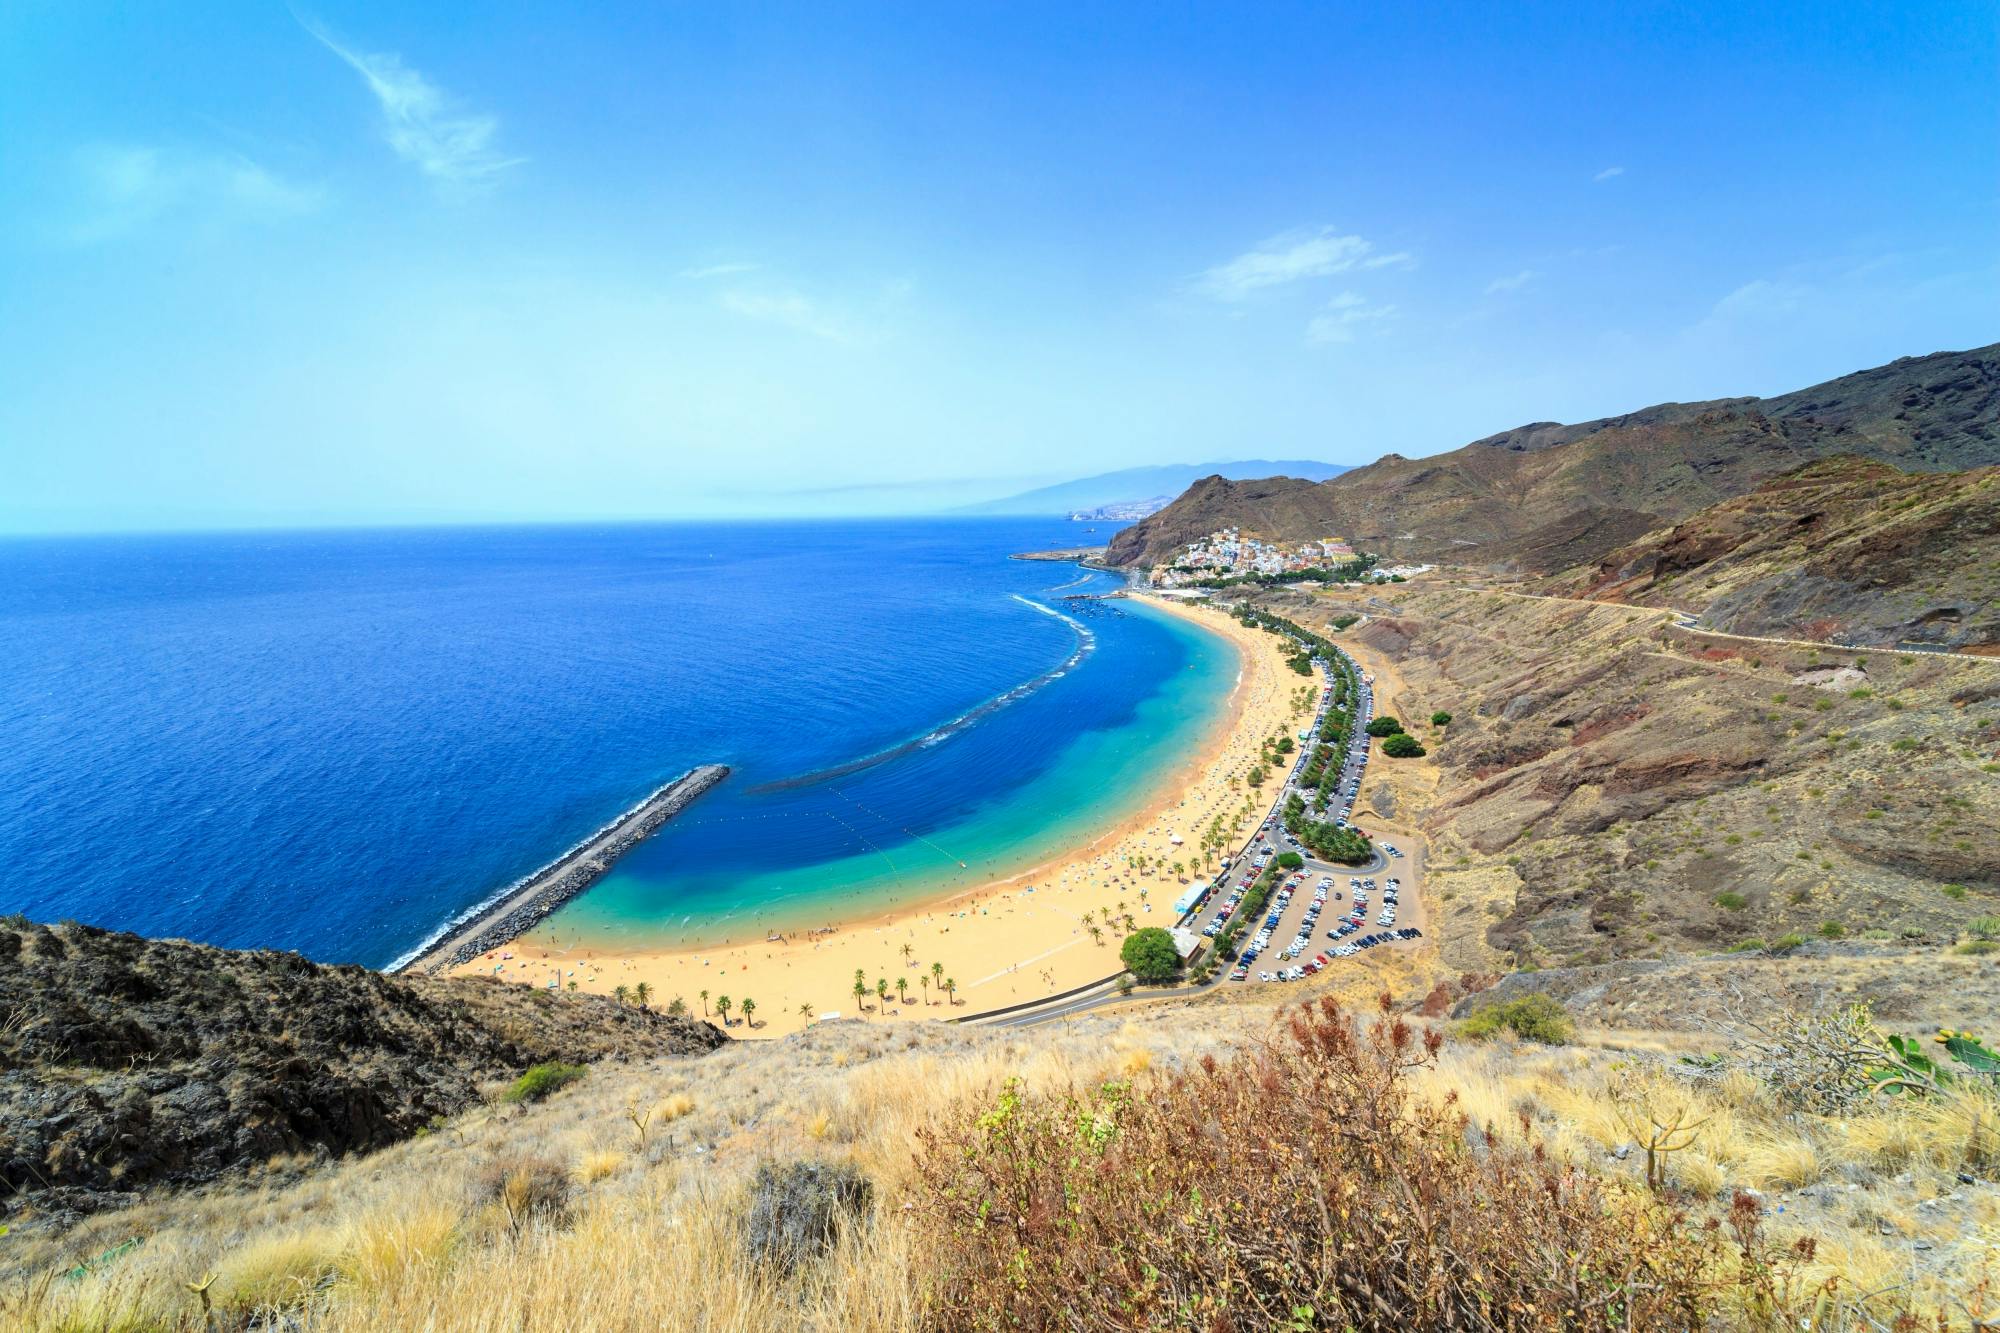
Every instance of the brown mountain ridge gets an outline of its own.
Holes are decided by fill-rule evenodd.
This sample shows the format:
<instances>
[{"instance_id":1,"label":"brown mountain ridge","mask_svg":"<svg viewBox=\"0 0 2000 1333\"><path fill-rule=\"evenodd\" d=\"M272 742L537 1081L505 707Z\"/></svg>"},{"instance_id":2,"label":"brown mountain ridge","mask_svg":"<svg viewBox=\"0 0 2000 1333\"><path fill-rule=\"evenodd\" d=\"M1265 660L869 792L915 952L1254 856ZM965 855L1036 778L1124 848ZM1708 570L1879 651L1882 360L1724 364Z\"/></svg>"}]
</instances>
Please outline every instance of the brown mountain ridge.
<instances>
[{"instance_id":1,"label":"brown mountain ridge","mask_svg":"<svg viewBox=\"0 0 2000 1333\"><path fill-rule=\"evenodd\" d=\"M1582 564L1809 463L1847 454L1913 472L1947 472L2000 464L2000 345L1907 358L1782 396L1667 404L1575 425L1532 423L1426 459L1394 454L1320 484L1285 477L1236 482L1206 477L1165 509L1115 535L1106 558L1113 565L1146 565L1224 525L1279 541L1338 535L1395 558L1489 565L1545 574Z\"/></svg>"}]
</instances>

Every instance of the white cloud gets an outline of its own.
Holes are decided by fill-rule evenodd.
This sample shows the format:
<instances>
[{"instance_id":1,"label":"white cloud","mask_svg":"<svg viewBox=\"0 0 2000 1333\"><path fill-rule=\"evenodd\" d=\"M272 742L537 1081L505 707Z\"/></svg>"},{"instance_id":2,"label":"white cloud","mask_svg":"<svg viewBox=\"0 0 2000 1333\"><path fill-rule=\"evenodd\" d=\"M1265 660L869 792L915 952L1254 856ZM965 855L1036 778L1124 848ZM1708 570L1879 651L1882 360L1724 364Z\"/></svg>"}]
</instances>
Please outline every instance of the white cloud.
<instances>
[{"instance_id":1,"label":"white cloud","mask_svg":"<svg viewBox=\"0 0 2000 1333\"><path fill-rule=\"evenodd\" d=\"M1374 255L1362 262L1361 268L1371 270L1391 267L1406 268L1415 267L1415 256L1409 252L1401 251L1383 255Z\"/></svg>"},{"instance_id":2,"label":"white cloud","mask_svg":"<svg viewBox=\"0 0 2000 1333\"><path fill-rule=\"evenodd\" d=\"M1352 343L1359 327L1388 317L1396 311L1394 305L1375 305L1353 291L1345 291L1332 299L1306 326L1307 341L1317 344Z\"/></svg>"},{"instance_id":3,"label":"white cloud","mask_svg":"<svg viewBox=\"0 0 2000 1333\"><path fill-rule=\"evenodd\" d=\"M1710 321L1728 321L1766 319L1794 314L1811 291L1809 287L1799 283L1756 279L1735 289L1719 300L1706 318Z\"/></svg>"},{"instance_id":4,"label":"white cloud","mask_svg":"<svg viewBox=\"0 0 2000 1333\"><path fill-rule=\"evenodd\" d=\"M1338 234L1331 228L1293 231L1269 238L1251 250L1198 276L1195 288L1220 301L1239 301L1259 290L1348 271L1358 266L1375 267L1409 261L1406 254L1372 257L1373 244L1359 236Z\"/></svg>"},{"instance_id":5,"label":"white cloud","mask_svg":"<svg viewBox=\"0 0 2000 1333\"><path fill-rule=\"evenodd\" d=\"M856 341L856 331L799 292L787 289L767 291L733 290L723 293L720 299L724 308L742 317L774 324L824 340L843 343Z\"/></svg>"},{"instance_id":6,"label":"white cloud","mask_svg":"<svg viewBox=\"0 0 2000 1333\"><path fill-rule=\"evenodd\" d=\"M702 280L751 272L759 270L762 266L752 262L723 262L682 270L679 276L685 279Z\"/></svg>"},{"instance_id":7,"label":"white cloud","mask_svg":"<svg viewBox=\"0 0 2000 1333\"><path fill-rule=\"evenodd\" d=\"M1523 269L1517 273L1496 279L1489 283L1485 289L1485 294L1492 295L1523 290L1538 276L1535 270Z\"/></svg>"},{"instance_id":8,"label":"white cloud","mask_svg":"<svg viewBox=\"0 0 2000 1333\"><path fill-rule=\"evenodd\" d=\"M505 171L527 160L503 155L492 145L500 124L495 116L457 109L449 98L418 71L405 66L397 55L360 53L343 46L322 29L301 19L309 33L361 75L380 106L386 138L394 151L440 185L462 190L490 185Z\"/></svg>"},{"instance_id":9,"label":"white cloud","mask_svg":"<svg viewBox=\"0 0 2000 1333\"><path fill-rule=\"evenodd\" d=\"M1622 166L1615 165L1604 168L1593 175L1592 180L1600 183L1614 178L1623 175L1627 169Z\"/></svg>"},{"instance_id":10,"label":"white cloud","mask_svg":"<svg viewBox=\"0 0 2000 1333\"><path fill-rule=\"evenodd\" d=\"M271 222L313 213L324 204L325 192L319 186L290 182L243 155L147 145L93 144L78 150L73 163L81 196L80 214L68 228L68 239L82 244L103 241L134 232L156 221L171 218L199 224Z\"/></svg>"}]
</instances>

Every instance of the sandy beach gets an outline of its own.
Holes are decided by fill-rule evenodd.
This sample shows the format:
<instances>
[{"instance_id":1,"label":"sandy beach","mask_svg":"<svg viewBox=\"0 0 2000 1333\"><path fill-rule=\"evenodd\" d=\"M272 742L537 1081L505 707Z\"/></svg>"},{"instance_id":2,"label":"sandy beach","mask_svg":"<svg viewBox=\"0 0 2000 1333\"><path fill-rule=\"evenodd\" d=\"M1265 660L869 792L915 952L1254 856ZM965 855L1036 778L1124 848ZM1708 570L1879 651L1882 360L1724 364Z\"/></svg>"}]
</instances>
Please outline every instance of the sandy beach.
<instances>
[{"instance_id":1,"label":"sandy beach","mask_svg":"<svg viewBox=\"0 0 2000 1333\"><path fill-rule=\"evenodd\" d=\"M1289 669L1275 635L1247 629L1218 610L1148 597L1149 604L1224 636L1237 648L1241 668L1227 704L1198 748L1165 773L1141 813L1029 871L891 914L829 923L832 930L709 948L625 951L549 947L530 936L455 969L544 987L552 980L602 994L647 983L655 1008L681 997L692 1014L716 1016L721 997L730 997L729 1031L736 1037L774 1037L832 1017L921 1022L995 1009L1096 981L1119 971L1117 951L1130 926L1172 924L1171 904L1209 864L1197 865L1202 831L1221 816L1233 850L1268 807L1272 783L1255 793L1243 782L1265 741L1296 732L1312 705L1299 700L1308 681ZM853 990L858 969L869 991L859 1008ZM740 1017L745 998L755 1001L754 1028ZM886 1003L876 997L878 979L889 986ZM956 983L949 999L940 983Z\"/></svg>"}]
</instances>

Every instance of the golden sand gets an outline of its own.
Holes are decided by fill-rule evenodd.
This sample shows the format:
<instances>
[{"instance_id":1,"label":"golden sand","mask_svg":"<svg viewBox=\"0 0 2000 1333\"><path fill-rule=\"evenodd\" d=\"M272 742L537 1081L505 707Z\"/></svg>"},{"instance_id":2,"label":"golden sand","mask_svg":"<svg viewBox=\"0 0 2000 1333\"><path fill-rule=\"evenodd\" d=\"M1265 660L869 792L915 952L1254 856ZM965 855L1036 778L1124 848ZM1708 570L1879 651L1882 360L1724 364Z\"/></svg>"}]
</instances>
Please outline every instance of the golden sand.
<instances>
[{"instance_id":1,"label":"golden sand","mask_svg":"<svg viewBox=\"0 0 2000 1333\"><path fill-rule=\"evenodd\" d=\"M1219 610L1149 598L1151 604L1224 636L1237 648L1241 670L1224 711L1198 751L1163 781L1145 811L1074 849L1024 873L881 916L838 923L831 933L713 947L628 951L552 949L528 939L508 948L513 957L502 976L528 984L546 984L555 969L582 989L603 993L647 982L654 1008L681 997L694 1015L715 1015L722 996L732 1000L729 1032L738 1037L783 1035L816 1020L859 1016L871 1021L923 1021L996 1009L1104 979L1120 970L1116 950L1133 925L1171 925L1171 904L1194 881L1201 834L1219 815L1230 832L1230 850L1267 813L1277 776L1255 792L1243 782L1266 741L1295 732L1312 707L1297 704L1305 679L1289 669L1276 635L1245 628ZM491 954L459 967L459 973L493 974ZM740 1019L744 998L755 999L754 1028ZM869 992L858 1007L853 988L858 969ZM890 987L886 1004L876 997L878 979ZM956 982L950 999L936 982ZM1177 860L1188 867L1179 878L1170 869Z\"/></svg>"}]
</instances>

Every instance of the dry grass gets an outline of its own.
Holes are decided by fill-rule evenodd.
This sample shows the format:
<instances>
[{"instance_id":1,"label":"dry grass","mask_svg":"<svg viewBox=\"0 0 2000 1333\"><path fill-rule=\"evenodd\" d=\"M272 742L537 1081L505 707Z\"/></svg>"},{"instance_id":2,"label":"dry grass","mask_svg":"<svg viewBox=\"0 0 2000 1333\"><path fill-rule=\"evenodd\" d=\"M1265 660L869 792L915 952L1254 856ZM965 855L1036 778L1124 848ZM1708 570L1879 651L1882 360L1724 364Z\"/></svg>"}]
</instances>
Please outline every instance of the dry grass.
<instances>
[{"instance_id":1,"label":"dry grass","mask_svg":"<svg viewBox=\"0 0 2000 1333\"><path fill-rule=\"evenodd\" d=\"M884 1029L832 1023L781 1042L728 1048L702 1060L597 1066L589 1077L531 1108L491 1107L470 1112L433 1134L302 1176L148 1202L53 1235L17 1225L0 1258L0 1326L28 1331L197 1328L201 1304L185 1285L215 1274L209 1298L232 1321L258 1308L287 1309L313 1328L366 1330L915 1329L937 1321L925 1275L938 1271L935 1233L911 1221L921 1186L911 1147L917 1136L990 1108L1007 1078L1035 1090L1125 1081L1146 1085L1269 1030L1270 1012L1235 1005L1183 1007L1039 1030ZM1513 1144L1528 1140L1627 1189L1641 1170L1614 1098L1689 1099L1708 1124L1667 1173L1699 1205L1761 1180L1805 1183L1764 1186L1788 1211L1772 1219L1777 1240L1808 1230L1820 1243L1807 1277L1840 1273L1863 1289L1897 1285L1924 1304L1970 1287L2000 1236L1992 1187L1961 1191L1954 1173L2000 1166L2000 1128L1976 1099L1900 1103L1840 1122L1782 1116L1757 1086L1736 1078L1685 1077L1680 1039L1619 1033L1616 1049L1451 1045L1417 1086ZM851 1159L875 1182L874 1216L792 1279L777 1279L748 1258L742 1232L748 1183L759 1160ZM496 1168L535 1157L556 1165L570 1195L561 1214L510 1213L492 1185ZM50 1278L135 1236L145 1243L73 1281ZM643 1150L628 1118L632 1107L656 1108Z\"/></svg>"}]
</instances>

